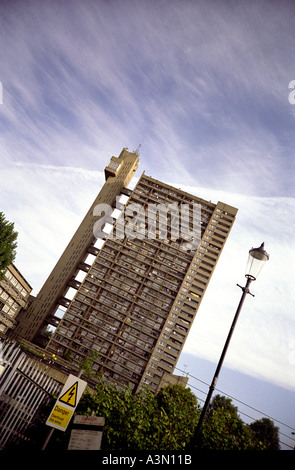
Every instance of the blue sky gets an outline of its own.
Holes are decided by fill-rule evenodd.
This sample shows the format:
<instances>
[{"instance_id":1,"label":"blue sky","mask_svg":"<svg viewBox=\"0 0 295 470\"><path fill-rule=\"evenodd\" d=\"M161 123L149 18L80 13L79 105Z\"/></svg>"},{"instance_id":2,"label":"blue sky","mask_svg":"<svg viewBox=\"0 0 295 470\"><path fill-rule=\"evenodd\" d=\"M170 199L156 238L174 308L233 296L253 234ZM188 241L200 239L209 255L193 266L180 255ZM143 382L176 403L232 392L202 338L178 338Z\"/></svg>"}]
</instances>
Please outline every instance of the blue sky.
<instances>
[{"instance_id":1,"label":"blue sky","mask_svg":"<svg viewBox=\"0 0 295 470\"><path fill-rule=\"evenodd\" d=\"M295 391L295 347L294 286L294 143L295 106L288 101L290 81L295 79L294 23L295 5L294 1L190 1L186 0L62 1L24 1L11 0L0 3L0 81L2 85L2 102L0 106L0 165L2 178L0 190L1 209L19 232L17 265L37 292L45 280L103 183L103 170L112 155L118 155L124 146L132 150L142 143L138 178L142 172L215 202L221 200L239 208L238 216L186 344L184 352L197 360L192 375L198 375L197 358L217 363L241 293L236 284L243 282L248 250L264 241L271 258L252 288L255 298L248 296L226 359L227 368L290 391ZM255 399L255 390L251 389L248 400Z\"/></svg>"}]
</instances>

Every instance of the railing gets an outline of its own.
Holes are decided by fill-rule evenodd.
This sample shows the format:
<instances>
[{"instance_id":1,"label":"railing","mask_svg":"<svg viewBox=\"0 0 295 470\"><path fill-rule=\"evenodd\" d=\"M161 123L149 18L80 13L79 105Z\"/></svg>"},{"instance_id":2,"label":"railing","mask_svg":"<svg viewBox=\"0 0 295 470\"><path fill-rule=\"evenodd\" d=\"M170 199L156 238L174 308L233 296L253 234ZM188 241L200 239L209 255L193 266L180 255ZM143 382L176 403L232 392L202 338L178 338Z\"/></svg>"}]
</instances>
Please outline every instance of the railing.
<instances>
[{"instance_id":1,"label":"railing","mask_svg":"<svg viewBox=\"0 0 295 470\"><path fill-rule=\"evenodd\" d=\"M49 366L31 357L25 352L14 342L8 342L0 339L0 450L4 449L12 445L16 445L22 440L27 440L26 434L34 422L34 418L41 407L49 402L53 395L57 396L62 388L62 383L47 374Z\"/></svg>"}]
</instances>

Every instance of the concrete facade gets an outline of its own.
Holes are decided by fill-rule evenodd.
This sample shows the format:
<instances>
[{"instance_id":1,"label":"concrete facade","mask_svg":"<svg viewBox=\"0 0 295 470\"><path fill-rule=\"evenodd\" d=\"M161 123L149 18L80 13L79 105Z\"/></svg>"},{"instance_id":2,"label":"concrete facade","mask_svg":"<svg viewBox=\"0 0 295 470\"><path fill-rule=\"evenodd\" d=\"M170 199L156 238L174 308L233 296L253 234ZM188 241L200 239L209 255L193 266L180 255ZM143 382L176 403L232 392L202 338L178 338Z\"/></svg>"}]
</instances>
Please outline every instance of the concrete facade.
<instances>
[{"instance_id":1,"label":"concrete facade","mask_svg":"<svg viewBox=\"0 0 295 470\"><path fill-rule=\"evenodd\" d=\"M186 383L186 379L172 375L218 260L236 217L237 209L223 202L213 203L166 184L143 173L133 191L127 188L138 166L139 155L123 149L119 157L112 157L105 171L106 182L50 275L38 294L18 317L18 324L15 330L15 337L23 338L45 348L50 353L79 365L91 356L93 373L102 374L105 380L120 387L130 386L134 392L147 387L156 393L164 383ZM56 330L50 340L46 333L50 324ZM62 320L55 315L61 305L64 310ZM67 297L69 287L76 291L72 298ZM91 265L85 261L90 253L94 258ZM108 207L121 214L116 216L108 211ZM124 204L120 202L123 194L128 201Z\"/></svg>"},{"instance_id":2,"label":"concrete facade","mask_svg":"<svg viewBox=\"0 0 295 470\"><path fill-rule=\"evenodd\" d=\"M76 362L82 362L92 350L98 354L92 369L102 373L106 381L122 386L129 385L135 391L147 387L156 392L161 385L164 374L172 374L215 267L234 221L238 209L221 202L215 204L177 189L143 174L132 192L124 209L123 223L119 217L68 307L47 348L55 354L64 356ZM131 210L139 206L145 210L158 204L176 208L196 205L200 207L199 218L200 240L196 249L189 249L188 242L182 238L172 238L172 225L168 229L165 239L159 239L159 225L155 233L155 238L148 238L147 217L137 218L136 231L126 233L126 226L132 222ZM179 213L170 214L169 222L173 223L174 215L179 223ZM160 224L159 216L155 221Z\"/></svg>"}]
</instances>

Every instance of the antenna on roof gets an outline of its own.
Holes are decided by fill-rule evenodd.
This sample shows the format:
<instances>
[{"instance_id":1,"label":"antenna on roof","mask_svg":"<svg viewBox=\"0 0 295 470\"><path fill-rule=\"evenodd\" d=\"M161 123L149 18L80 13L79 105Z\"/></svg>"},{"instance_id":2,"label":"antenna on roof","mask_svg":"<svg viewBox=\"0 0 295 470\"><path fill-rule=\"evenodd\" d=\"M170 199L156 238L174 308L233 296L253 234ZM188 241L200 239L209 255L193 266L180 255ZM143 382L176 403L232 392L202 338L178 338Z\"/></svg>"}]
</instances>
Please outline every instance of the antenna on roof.
<instances>
[{"instance_id":1,"label":"antenna on roof","mask_svg":"<svg viewBox=\"0 0 295 470\"><path fill-rule=\"evenodd\" d=\"M133 152L134 153L139 156L140 154L140 148L142 147L143 141L142 139L142 141L138 146Z\"/></svg>"}]
</instances>

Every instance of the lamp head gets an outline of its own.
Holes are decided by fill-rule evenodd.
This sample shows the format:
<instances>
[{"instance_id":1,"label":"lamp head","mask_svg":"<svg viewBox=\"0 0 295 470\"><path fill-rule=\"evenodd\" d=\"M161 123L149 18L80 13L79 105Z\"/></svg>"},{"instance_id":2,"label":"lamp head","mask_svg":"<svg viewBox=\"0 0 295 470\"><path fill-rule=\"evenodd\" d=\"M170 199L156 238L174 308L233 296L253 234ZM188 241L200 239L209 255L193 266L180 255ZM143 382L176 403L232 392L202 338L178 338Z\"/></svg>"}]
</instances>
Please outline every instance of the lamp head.
<instances>
[{"instance_id":1,"label":"lamp head","mask_svg":"<svg viewBox=\"0 0 295 470\"><path fill-rule=\"evenodd\" d=\"M269 260L269 255L264 249L264 241L259 248L253 248L249 250L249 255L246 270L246 274L244 275L248 278L251 278L252 280L256 280L261 270L265 263L265 262Z\"/></svg>"}]
</instances>

